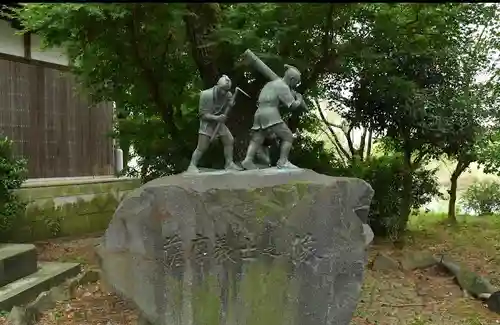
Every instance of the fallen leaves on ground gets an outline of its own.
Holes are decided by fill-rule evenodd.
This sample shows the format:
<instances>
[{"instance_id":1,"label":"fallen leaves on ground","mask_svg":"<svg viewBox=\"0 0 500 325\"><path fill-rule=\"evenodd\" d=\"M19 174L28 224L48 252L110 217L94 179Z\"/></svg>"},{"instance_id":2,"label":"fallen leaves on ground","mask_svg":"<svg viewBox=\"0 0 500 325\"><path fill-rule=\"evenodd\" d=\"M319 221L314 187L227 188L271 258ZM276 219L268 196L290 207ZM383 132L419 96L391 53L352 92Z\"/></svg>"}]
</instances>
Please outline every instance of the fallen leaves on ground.
<instances>
[{"instance_id":1,"label":"fallen leaves on ground","mask_svg":"<svg viewBox=\"0 0 500 325\"><path fill-rule=\"evenodd\" d=\"M42 261L77 262L86 265L97 266L97 262L95 252L95 246L99 244L100 240L100 237L83 237L85 238L71 239L66 239L66 238L40 242L34 243L37 249L38 259Z\"/></svg>"},{"instance_id":2,"label":"fallen leaves on ground","mask_svg":"<svg viewBox=\"0 0 500 325\"><path fill-rule=\"evenodd\" d=\"M132 306L119 298L115 295L105 292L99 282L77 288L74 298L69 301L57 303L56 307L44 313L42 317L37 324L40 325L106 325L110 324L117 325L132 325L137 323L137 314Z\"/></svg>"},{"instance_id":3,"label":"fallen leaves on ground","mask_svg":"<svg viewBox=\"0 0 500 325\"><path fill-rule=\"evenodd\" d=\"M75 297L69 301L62 302L58 302L54 308L44 313L36 325L135 325L137 322L137 314L133 306L113 294L109 293L99 282L91 284L78 287L75 293ZM99 237L86 237L88 238L70 239L60 239L35 243L40 261L78 262L87 267L93 267L97 266L97 262L95 254L95 247L99 242ZM0 325L3 325L1 317L0 319Z\"/></svg>"},{"instance_id":4,"label":"fallen leaves on ground","mask_svg":"<svg viewBox=\"0 0 500 325\"><path fill-rule=\"evenodd\" d=\"M429 269L410 272L395 270L388 272L366 271L362 296L351 325L371 325L430 324L448 325L493 324L500 323L500 316L488 311L481 302L470 298L465 298L452 277L438 268L434 267ZM406 247L397 249L388 244L376 245L371 248L370 254L372 258L379 252L398 258L407 252L427 250L436 253L445 253L469 268L491 278L493 283L498 283L495 278L500 274L500 260L498 253L498 247L491 243L500 243L500 231L484 226L470 226L453 229L440 226L433 227L432 232L426 231L414 234ZM56 307L44 314L38 325L136 325L137 314L133 307L116 296L109 293L98 283L84 286L78 289L76 297L70 301L58 303ZM94 247L99 242L98 238L81 238L83 239L50 241L37 244L40 260L76 261L87 265L96 266Z\"/></svg>"}]
</instances>

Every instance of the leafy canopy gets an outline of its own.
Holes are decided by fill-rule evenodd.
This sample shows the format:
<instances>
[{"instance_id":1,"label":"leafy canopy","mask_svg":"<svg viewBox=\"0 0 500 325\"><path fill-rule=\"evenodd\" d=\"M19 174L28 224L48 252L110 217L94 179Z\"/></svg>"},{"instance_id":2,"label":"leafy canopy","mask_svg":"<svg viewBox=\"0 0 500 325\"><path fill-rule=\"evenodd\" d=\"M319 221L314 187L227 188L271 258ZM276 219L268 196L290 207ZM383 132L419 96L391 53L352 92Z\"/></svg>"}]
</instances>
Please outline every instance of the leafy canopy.
<instances>
[{"instance_id":1,"label":"leafy canopy","mask_svg":"<svg viewBox=\"0 0 500 325\"><path fill-rule=\"evenodd\" d=\"M302 91L311 95L317 94L317 81L327 74L336 73L348 48L356 14L364 6L356 4L294 4L280 3L224 4L172 3L164 4L128 3L124 4L27 4L15 12L27 31L36 31L46 46L60 46L67 50L71 64L85 91L96 100L111 100L116 102L118 114L117 136L125 143L133 144L140 156L144 174L151 168L159 170L159 174L177 172L185 168L196 142L197 115L197 93L204 87L211 87L222 73L229 75L234 83L256 98L266 79L239 63L239 57L247 48L251 49L279 74L283 72L283 63L293 64L303 71ZM229 125L237 139L236 152L240 154L245 150L252 117L255 111L255 101L240 100L229 120ZM290 115L289 123L293 131L315 127L307 113ZM215 154L206 159L216 164Z\"/></svg>"}]
</instances>

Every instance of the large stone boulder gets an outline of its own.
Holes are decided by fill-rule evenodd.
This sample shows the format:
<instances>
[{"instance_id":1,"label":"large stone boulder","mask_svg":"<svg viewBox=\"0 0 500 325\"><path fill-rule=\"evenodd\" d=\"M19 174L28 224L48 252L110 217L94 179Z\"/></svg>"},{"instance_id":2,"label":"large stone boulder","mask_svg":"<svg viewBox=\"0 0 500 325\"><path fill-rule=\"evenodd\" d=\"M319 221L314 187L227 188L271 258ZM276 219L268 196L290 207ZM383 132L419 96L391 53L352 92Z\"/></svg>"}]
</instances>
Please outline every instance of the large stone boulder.
<instances>
[{"instance_id":1,"label":"large stone boulder","mask_svg":"<svg viewBox=\"0 0 500 325\"><path fill-rule=\"evenodd\" d=\"M133 192L119 205L98 249L105 282L125 298L132 300L150 323L160 325L280 324L313 325L327 324L348 325L351 319L361 290L364 267L366 263L366 220L373 191L367 183L359 179L330 177L307 170L280 170L271 169L237 172L211 172L196 174L184 174L160 178L146 184Z\"/></svg>"}]
</instances>

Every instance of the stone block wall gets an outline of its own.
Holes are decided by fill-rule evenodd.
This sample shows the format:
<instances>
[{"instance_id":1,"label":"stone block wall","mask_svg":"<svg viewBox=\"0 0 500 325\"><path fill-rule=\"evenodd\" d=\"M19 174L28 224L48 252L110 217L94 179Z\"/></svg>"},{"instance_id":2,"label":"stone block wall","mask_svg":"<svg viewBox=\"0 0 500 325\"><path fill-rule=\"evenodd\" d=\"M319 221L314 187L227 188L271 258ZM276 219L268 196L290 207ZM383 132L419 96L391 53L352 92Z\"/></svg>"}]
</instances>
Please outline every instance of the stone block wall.
<instances>
[{"instance_id":1,"label":"stone block wall","mask_svg":"<svg viewBox=\"0 0 500 325\"><path fill-rule=\"evenodd\" d=\"M67 179L40 179L28 180L17 193L20 197L28 202L25 214L17 224L12 240L20 242L43 240L51 238L71 236L78 236L105 231L112 216L119 203L128 192L140 186L140 180L132 178L98 177L82 177Z\"/></svg>"}]
</instances>

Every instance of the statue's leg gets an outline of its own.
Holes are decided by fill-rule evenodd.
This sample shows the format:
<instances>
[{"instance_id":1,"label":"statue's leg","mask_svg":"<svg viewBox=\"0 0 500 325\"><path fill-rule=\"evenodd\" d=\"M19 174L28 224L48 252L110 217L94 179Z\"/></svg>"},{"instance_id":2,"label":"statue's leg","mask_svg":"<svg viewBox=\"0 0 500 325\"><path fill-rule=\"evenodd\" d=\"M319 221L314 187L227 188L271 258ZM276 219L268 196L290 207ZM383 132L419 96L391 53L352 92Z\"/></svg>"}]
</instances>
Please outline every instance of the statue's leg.
<instances>
[{"instance_id":1,"label":"statue's leg","mask_svg":"<svg viewBox=\"0 0 500 325\"><path fill-rule=\"evenodd\" d=\"M270 152L269 148L271 144L275 141L275 134L269 131L271 131L272 130L268 129L266 131L265 137L262 144L258 149L256 154L256 158L260 160L265 165L269 166L271 165Z\"/></svg>"},{"instance_id":2,"label":"statue's leg","mask_svg":"<svg viewBox=\"0 0 500 325\"><path fill-rule=\"evenodd\" d=\"M242 162L242 167L247 170L251 169L255 169L257 168L254 163L253 160L257 151L264 141L265 135L263 130L256 130L253 134L251 140L247 149L246 157L245 158Z\"/></svg>"},{"instance_id":3,"label":"statue's leg","mask_svg":"<svg viewBox=\"0 0 500 325\"><path fill-rule=\"evenodd\" d=\"M206 135L202 134L199 134L198 143L196 148L192 155L191 161L187 171L190 172L199 172L198 165L199 161L201 158L203 154L208 148L210 144L210 137Z\"/></svg>"},{"instance_id":4,"label":"statue's leg","mask_svg":"<svg viewBox=\"0 0 500 325\"><path fill-rule=\"evenodd\" d=\"M285 123L281 123L272 127L274 132L278 137L281 141L280 152L280 157L277 163L277 168L299 168L288 161L288 157L293 143L293 134Z\"/></svg>"},{"instance_id":5,"label":"statue's leg","mask_svg":"<svg viewBox=\"0 0 500 325\"><path fill-rule=\"evenodd\" d=\"M229 130L226 125L221 125L220 129L219 130L222 143L224 148L225 164L225 169L230 170L242 170L242 168L235 164L233 160L233 158L234 138Z\"/></svg>"},{"instance_id":6,"label":"statue's leg","mask_svg":"<svg viewBox=\"0 0 500 325\"><path fill-rule=\"evenodd\" d=\"M259 146L256 152L256 158L266 165L269 166L271 162L269 154L269 148L265 146L265 143L264 143L260 146Z\"/></svg>"}]
</instances>

